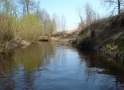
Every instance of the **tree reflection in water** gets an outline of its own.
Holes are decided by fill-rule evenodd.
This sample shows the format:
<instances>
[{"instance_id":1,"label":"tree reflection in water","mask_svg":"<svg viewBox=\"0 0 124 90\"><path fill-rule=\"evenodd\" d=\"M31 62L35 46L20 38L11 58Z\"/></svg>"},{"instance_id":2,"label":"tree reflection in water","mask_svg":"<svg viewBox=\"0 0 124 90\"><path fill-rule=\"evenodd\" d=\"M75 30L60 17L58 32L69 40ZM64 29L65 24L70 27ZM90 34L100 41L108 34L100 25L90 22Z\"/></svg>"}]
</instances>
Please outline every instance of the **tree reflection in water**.
<instances>
[{"instance_id":1,"label":"tree reflection in water","mask_svg":"<svg viewBox=\"0 0 124 90\"><path fill-rule=\"evenodd\" d=\"M15 86L16 87L20 87L19 88L15 88L16 89L23 89L30 88L31 85L32 87L35 77L33 76L35 71L39 71L36 69L40 66L43 66L49 64L50 62L49 60L50 56L54 54L55 52L54 48L52 44L53 43L46 42L45 43L41 43L32 45L28 47L24 48L17 49L13 52L2 55L0 55L0 90L4 89L11 90L11 89L13 90ZM43 70L47 70L46 68L42 69Z\"/></svg>"},{"instance_id":2,"label":"tree reflection in water","mask_svg":"<svg viewBox=\"0 0 124 90\"><path fill-rule=\"evenodd\" d=\"M42 90L40 89L47 90L45 89L52 90L57 90L61 89L70 90L76 90L74 89L80 90L84 89L85 90L123 90L124 88L124 67L116 62L108 60L109 59L99 55L98 55L93 52L82 52L72 47L71 45L63 43L59 43L41 42L43 43L33 44L25 48L19 48L12 52L7 54L1 55L0 56L0 90L25 90L29 89L34 90Z\"/></svg>"}]
</instances>

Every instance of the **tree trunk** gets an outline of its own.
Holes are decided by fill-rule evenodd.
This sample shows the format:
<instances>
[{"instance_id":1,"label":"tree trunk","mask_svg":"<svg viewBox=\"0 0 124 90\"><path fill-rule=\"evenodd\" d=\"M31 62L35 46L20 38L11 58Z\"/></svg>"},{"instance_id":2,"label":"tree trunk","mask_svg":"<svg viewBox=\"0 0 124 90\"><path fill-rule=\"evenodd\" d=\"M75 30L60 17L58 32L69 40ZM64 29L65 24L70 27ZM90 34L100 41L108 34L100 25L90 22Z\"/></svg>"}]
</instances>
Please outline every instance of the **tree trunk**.
<instances>
[{"instance_id":1,"label":"tree trunk","mask_svg":"<svg viewBox=\"0 0 124 90\"><path fill-rule=\"evenodd\" d=\"M121 2L122 1L118 0L118 16L120 13L120 6Z\"/></svg>"},{"instance_id":2,"label":"tree trunk","mask_svg":"<svg viewBox=\"0 0 124 90\"><path fill-rule=\"evenodd\" d=\"M26 8L28 14L29 12L29 2L26 2Z\"/></svg>"}]
</instances>

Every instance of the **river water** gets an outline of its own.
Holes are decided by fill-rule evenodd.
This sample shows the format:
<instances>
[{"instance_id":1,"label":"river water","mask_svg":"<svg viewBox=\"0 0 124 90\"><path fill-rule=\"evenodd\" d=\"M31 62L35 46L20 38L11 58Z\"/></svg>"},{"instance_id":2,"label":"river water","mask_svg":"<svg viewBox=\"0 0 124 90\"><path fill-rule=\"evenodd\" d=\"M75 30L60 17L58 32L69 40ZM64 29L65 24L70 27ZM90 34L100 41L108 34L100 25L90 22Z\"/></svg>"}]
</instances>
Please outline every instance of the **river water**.
<instances>
[{"instance_id":1,"label":"river water","mask_svg":"<svg viewBox=\"0 0 124 90\"><path fill-rule=\"evenodd\" d=\"M33 44L25 48L21 48L17 49L10 53L2 55L0 55L0 90L124 90L124 66L113 61L110 61L110 59L104 57L93 53L94 52L80 52L82 51L76 49L70 45L69 44L61 43L40 42L37 44Z\"/></svg>"}]
</instances>

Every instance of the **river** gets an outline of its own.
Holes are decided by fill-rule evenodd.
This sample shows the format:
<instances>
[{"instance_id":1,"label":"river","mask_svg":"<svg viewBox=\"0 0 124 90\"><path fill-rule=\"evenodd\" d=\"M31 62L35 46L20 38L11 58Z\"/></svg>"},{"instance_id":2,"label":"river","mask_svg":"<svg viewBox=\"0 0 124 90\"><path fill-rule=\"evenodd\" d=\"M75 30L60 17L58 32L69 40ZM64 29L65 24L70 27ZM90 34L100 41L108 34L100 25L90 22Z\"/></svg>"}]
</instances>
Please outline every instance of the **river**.
<instances>
[{"instance_id":1,"label":"river","mask_svg":"<svg viewBox=\"0 0 124 90\"><path fill-rule=\"evenodd\" d=\"M56 43L44 42L40 42L36 44L33 44L25 48L24 47L16 49L13 52L2 55L0 55L0 90L124 90L124 66L116 62L110 60L110 59L92 52L83 52L73 47L69 44L65 43Z\"/></svg>"}]
</instances>

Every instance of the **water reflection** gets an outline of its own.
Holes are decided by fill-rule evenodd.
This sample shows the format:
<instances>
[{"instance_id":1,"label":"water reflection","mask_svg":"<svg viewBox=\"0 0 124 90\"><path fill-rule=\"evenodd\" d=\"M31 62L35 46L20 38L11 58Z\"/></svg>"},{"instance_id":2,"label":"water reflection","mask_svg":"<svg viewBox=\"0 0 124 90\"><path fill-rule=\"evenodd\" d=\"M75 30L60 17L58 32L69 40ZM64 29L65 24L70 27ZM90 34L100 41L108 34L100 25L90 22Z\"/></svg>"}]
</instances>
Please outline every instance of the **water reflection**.
<instances>
[{"instance_id":1,"label":"water reflection","mask_svg":"<svg viewBox=\"0 0 124 90\"><path fill-rule=\"evenodd\" d=\"M12 82L12 77L13 73L10 71L8 71L14 68L13 62L14 63L12 58L13 54L14 53L6 53L2 55L0 55L0 87L1 85L0 90L1 90L5 87L7 88L5 89L11 90L11 87L10 89L9 84L13 83Z\"/></svg>"},{"instance_id":2,"label":"water reflection","mask_svg":"<svg viewBox=\"0 0 124 90\"><path fill-rule=\"evenodd\" d=\"M13 53L6 53L2 55L0 55L0 71L5 73L6 72L8 71L6 70L13 68L13 58L12 60Z\"/></svg>"},{"instance_id":3,"label":"water reflection","mask_svg":"<svg viewBox=\"0 0 124 90\"><path fill-rule=\"evenodd\" d=\"M20 90L24 89L29 88L33 85L34 79L34 75L33 77L35 70L36 72L35 68L36 69L39 67L49 64L50 62L49 56L55 53L54 50L54 48L52 44L47 42L45 43L41 43L29 46L30 47L25 48L17 49L13 52L1 55L0 58L0 90L4 89L11 90L11 89L13 90L14 88L19 90L20 88ZM46 68L45 68L41 70L46 70Z\"/></svg>"},{"instance_id":4,"label":"water reflection","mask_svg":"<svg viewBox=\"0 0 124 90\"><path fill-rule=\"evenodd\" d=\"M121 64L117 62L113 61L106 57L98 55L93 52L90 52L90 55L89 52L82 52L84 53L80 52L80 51L78 52L82 54L82 56L84 56L87 68L85 70L86 75L87 73L86 77L87 75L86 81L89 82L98 83L100 85L101 89L102 90L123 90L124 88L124 66Z\"/></svg>"},{"instance_id":5,"label":"water reflection","mask_svg":"<svg viewBox=\"0 0 124 90\"><path fill-rule=\"evenodd\" d=\"M16 49L15 51L7 54L1 55L0 56L0 90L52 90L123 90L124 88L124 67L121 65L117 63L106 60L109 59L104 57L97 55L92 52L82 52L78 50L73 48L70 44L64 43L57 43L43 42L41 43L33 44L29 47Z\"/></svg>"},{"instance_id":6,"label":"water reflection","mask_svg":"<svg viewBox=\"0 0 124 90\"><path fill-rule=\"evenodd\" d=\"M14 52L16 52L14 55L14 60L17 66L20 64L21 64L25 67L23 68L27 70L32 70L32 69L37 67L38 66L42 64L43 65L49 64L50 62L49 60L51 59L49 59L51 54L52 56L55 52L54 53L54 48L52 44L48 42L43 43L35 44L23 49L22 47L22 49L18 49ZM47 60L44 60L45 59Z\"/></svg>"}]
</instances>

